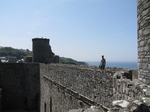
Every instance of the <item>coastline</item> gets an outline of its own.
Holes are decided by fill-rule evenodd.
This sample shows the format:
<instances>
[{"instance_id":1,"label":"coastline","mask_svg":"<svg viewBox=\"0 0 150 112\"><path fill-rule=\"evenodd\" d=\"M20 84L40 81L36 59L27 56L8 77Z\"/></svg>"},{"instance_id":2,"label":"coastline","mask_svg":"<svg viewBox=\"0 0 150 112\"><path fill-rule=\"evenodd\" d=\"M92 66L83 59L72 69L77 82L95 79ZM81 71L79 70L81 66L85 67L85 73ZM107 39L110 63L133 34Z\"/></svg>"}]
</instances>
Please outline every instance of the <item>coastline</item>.
<instances>
[{"instance_id":1,"label":"coastline","mask_svg":"<svg viewBox=\"0 0 150 112\"><path fill-rule=\"evenodd\" d=\"M106 67L115 67L119 68L132 69L138 69L138 67L137 62L107 62L106 65ZM86 62L88 65L93 66L99 66L100 62L96 61L97 62Z\"/></svg>"}]
</instances>

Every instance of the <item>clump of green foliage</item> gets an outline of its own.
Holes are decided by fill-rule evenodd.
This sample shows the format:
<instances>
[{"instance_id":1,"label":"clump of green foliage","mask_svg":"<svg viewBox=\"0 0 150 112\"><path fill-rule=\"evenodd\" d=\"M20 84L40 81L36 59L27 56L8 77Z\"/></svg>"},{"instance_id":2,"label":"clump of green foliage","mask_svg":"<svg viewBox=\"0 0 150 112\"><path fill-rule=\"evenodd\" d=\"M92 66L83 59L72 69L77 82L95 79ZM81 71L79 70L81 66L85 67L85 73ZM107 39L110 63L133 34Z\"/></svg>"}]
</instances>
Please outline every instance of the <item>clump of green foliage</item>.
<instances>
[{"instance_id":1,"label":"clump of green foliage","mask_svg":"<svg viewBox=\"0 0 150 112\"><path fill-rule=\"evenodd\" d=\"M27 49L25 50L21 49L17 49L10 47L0 47L0 57L13 56L18 58L16 59L20 59L26 56L32 56L32 51L31 51Z\"/></svg>"}]
</instances>

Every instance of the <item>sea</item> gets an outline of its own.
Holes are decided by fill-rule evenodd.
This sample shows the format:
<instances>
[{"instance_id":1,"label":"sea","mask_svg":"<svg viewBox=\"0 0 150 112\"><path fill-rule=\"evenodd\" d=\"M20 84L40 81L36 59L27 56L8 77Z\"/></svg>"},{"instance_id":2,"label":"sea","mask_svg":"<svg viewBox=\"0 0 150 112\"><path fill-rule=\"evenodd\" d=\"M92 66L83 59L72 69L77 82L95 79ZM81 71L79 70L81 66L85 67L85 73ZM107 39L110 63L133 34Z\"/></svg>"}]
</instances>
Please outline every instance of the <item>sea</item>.
<instances>
[{"instance_id":1,"label":"sea","mask_svg":"<svg viewBox=\"0 0 150 112\"><path fill-rule=\"evenodd\" d=\"M137 69L138 67L137 62L107 62L106 65L106 67L115 67L119 68L132 69ZM93 66L99 66L100 62L86 62L88 65Z\"/></svg>"}]
</instances>

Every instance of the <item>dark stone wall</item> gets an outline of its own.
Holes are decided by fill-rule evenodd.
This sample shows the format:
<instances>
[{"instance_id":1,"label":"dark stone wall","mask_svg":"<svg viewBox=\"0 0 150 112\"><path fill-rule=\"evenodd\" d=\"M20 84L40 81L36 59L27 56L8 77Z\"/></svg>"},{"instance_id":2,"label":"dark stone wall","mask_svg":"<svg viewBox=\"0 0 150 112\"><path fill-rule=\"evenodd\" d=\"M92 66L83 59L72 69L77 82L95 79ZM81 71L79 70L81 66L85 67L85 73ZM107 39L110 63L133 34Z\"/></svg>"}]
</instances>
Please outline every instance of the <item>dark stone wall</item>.
<instances>
[{"instance_id":1,"label":"dark stone wall","mask_svg":"<svg viewBox=\"0 0 150 112\"><path fill-rule=\"evenodd\" d=\"M43 63L47 63L45 64L50 63L51 56L50 58L51 52L52 54L51 48L49 44L49 39L39 38L34 38L33 40L32 38L33 46L33 62Z\"/></svg>"},{"instance_id":2,"label":"dark stone wall","mask_svg":"<svg viewBox=\"0 0 150 112\"><path fill-rule=\"evenodd\" d=\"M29 64L21 63L0 63L0 88L2 88L2 110L11 110L16 109L35 110L39 110L39 102L40 84L39 69L39 65L37 64L27 63Z\"/></svg>"},{"instance_id":3,"label":"dark stone wall","mask_svg":"<svg viewBox=\"0 0 150 112\"><path fill-rule=\"evenodd\" d=\"M2 111L2 89L0 87L0 112Z\"/></svg>"}]
</instances>

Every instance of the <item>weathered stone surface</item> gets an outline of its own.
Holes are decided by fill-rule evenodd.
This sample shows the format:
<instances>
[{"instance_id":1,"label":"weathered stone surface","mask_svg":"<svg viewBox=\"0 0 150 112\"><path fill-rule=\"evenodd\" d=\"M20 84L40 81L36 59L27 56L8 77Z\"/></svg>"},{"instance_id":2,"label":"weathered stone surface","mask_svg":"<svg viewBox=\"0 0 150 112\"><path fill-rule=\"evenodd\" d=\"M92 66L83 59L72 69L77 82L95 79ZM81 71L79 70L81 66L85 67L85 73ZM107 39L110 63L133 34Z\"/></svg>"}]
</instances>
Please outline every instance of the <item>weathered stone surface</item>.
<instances>
[{"instance_id":1,"label":"weathered stone surface","mask_svg":"<svg viewBox=\"0 0 150 112\"><path fill-rule=\"evenodd\" d=\"M129 102L125 100L116 100L118 101L113 101L112 105L115 106L125 108L127 108L129 104Z\"/></svg>"},{"instance_id":2,"label":"weathered stone surface","mask_svg":"<svg viewBox=\"0 0 150 112\"><path fill-rule=\"evenodd\" d=\"M48 106L50 102L50 99L46 99L52 97L52 101L53 101L52 107L54 111L58 111L63 109L67 111L73 109L89 107L85 101L82 97L81 99L82 95L98 103L102 104L106 106L111 106L111 104L113 97L113 82L112 77L114 73L114 72L118 70L117 68L106 68L105 72L100 70L98 67L90 66L80 66L72 65L52 64L48 65L46 64L40 64L41 71L41 75L42 74L47 77L56 82L57 83L52 83L49 81L42 80L41 84L42 84L41 90L42 102L41 108L44 112L44 104L45 102ZM73 93L68 92L69 89L78 93L78 97L72 94L75 94ZM46 106L48 110L50 108ZM63 105L63 104L68 104L64 106ZM59 84L61 85L63 86L59 86ZM65 88L62 87L64 86ZM63 95L61 94L64 93Z\"/></svg>"},{"instance_id":3,"label":"weathered stone surface","mask_svg":"<svg viewBox=\"0 0 150 112\"><path fill-rule=\"evenodd\" d=\"M128 102L128 105L124 106L122 106L118 105L119 104L121 103L119 101L118 104L116 105L114 105L114 107L107 112L150 112L150 109L148 105L138 100L133 100L135 101L130 100L132 101L121 100L121 102Z\"/></svg>"},{"instance_id":4,"label":"weathered stone surface","mask_svg":"<svg viewBox=\"0 0 150 112\"><path fill-rule=\"evenodd\" d=\"M87 109L84 111L82 112L104 112L104 110L99 107L93 106L91 106L91 107Z\"/></svg>"},{"instance_id":5,"label":"weathered stone surface","mask_svg":"<svg viewBox=\"0 0 150 112\"><path fill-rule=\"evenodd\" d=\"M149 76L147 78L147 75L150 75L144 71L148 70L149 73L150 56L149 58L150 54L150 49L149 45L150 46L149 42L150 34L150 18L149 20L150 16L150 1L148 0L138 0L138 6L137 11L138 9L138 15L137 13L138 17L138 59L140 60L138 66L140 72L139 73L139 78L142 78L143 79L145 83L149 84L150 83L150 79L148 78Z\"/></svg>"},{"instance_id":6,"label":"weathered stone surface","mask_svg":"<svg viewBox=\"0 0 150 112\"><path fill-rule=\"evenodd\" d=\"M143 97L142 99L144 103L146 103L149 107L150 105L150 97Z\"/></svg>"},{"instance_id":7,"label":"weathered stone surface","mask_svg":"<svg viewBox=\"0 0 150 112\"><path fill-rule=\"evenodd\" d=\"M90 108L84 109L74 109L67 111L70 112L107 112L105 111L100 107L98 106L91 106Z\"/></svg>"},{"instance_id":8,"label":"weathered stone surface","mask_svg":"<svg viewBox=\"0 0 150 112\"><path fill-rule=\"evenodd\" d=\"M85 110L83 109L75 109L68 111L69 112L83 112Z\"/></svg>"}]
</instances>

